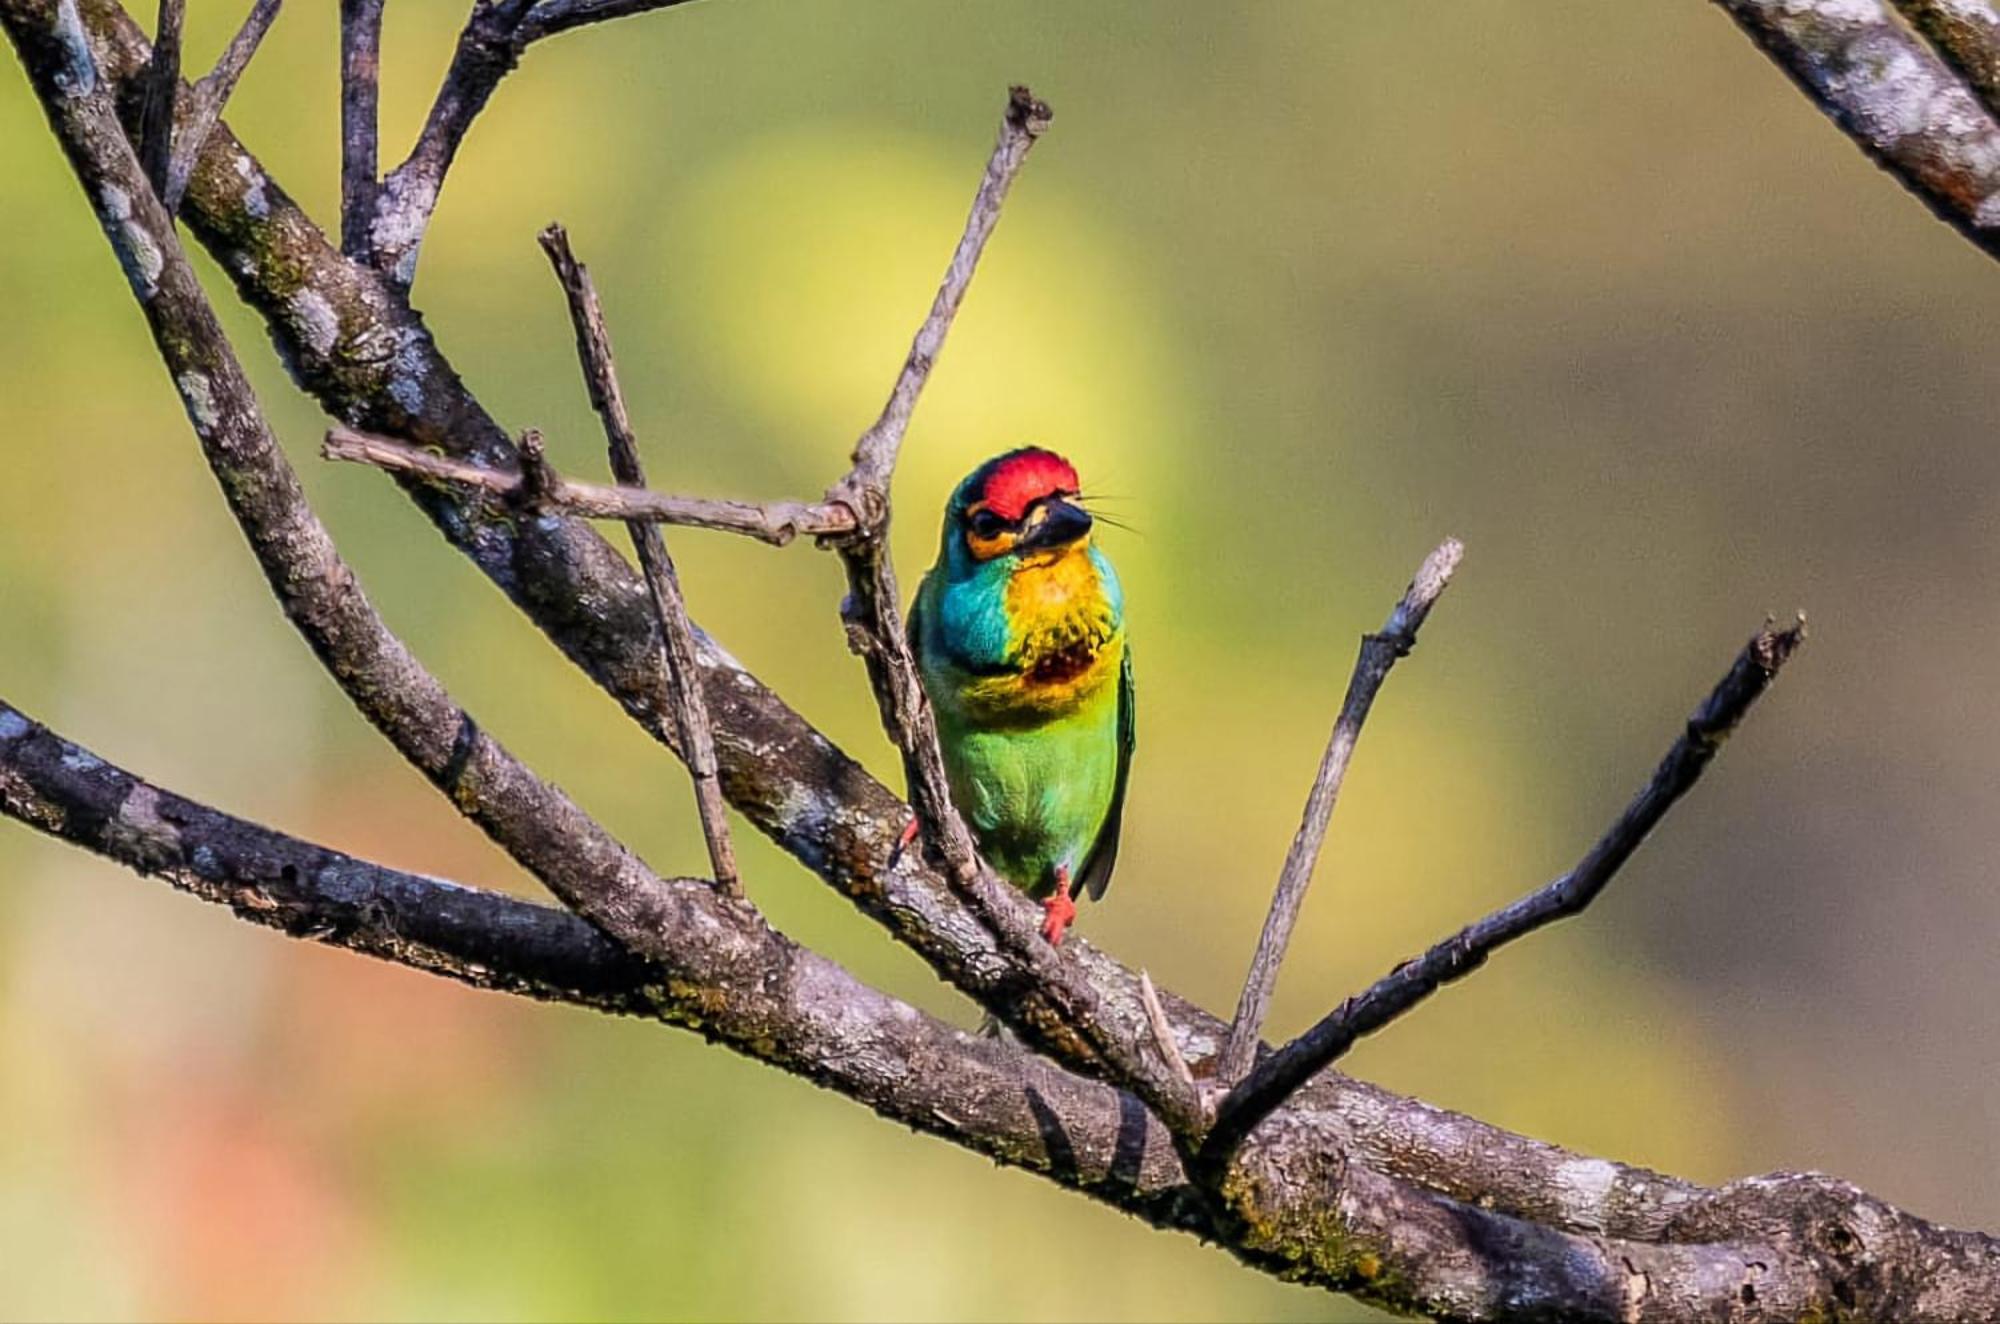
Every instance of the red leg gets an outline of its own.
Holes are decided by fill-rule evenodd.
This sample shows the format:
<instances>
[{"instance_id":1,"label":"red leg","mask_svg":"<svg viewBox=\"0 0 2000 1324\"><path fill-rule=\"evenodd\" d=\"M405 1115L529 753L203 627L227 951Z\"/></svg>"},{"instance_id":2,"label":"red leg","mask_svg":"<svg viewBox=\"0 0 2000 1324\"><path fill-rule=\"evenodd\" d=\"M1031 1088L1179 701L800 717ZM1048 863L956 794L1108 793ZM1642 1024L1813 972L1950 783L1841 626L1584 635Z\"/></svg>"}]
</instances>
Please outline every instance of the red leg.
<instances>
[{"instance_id":1,"label":"red leg","mask_svg":"<svg viewBox=\"0 0 2000 1324\"><path fill-rule=\"evenodd\" d=\"M1077 911L1071 895L1071 884L1068 869L1059 865L1056 870L1056 888L1053 894L1044 901L1045 918L1041 929L1042 935L1052 946L1059 946L1065 931L1075 918Z\"/></svg>"},{"instance_id":2,"label":"red leg","mask_svg":"<svg viewBox=\"0 0 2000 1324\"><path fill-rule=\"evenodd\" d=\"M906 850L918 837L920 829L919 819L913 814L902 830L898 840L890 852L887 863L887 868L894 868Z\"/></svg>"}]
</instances>

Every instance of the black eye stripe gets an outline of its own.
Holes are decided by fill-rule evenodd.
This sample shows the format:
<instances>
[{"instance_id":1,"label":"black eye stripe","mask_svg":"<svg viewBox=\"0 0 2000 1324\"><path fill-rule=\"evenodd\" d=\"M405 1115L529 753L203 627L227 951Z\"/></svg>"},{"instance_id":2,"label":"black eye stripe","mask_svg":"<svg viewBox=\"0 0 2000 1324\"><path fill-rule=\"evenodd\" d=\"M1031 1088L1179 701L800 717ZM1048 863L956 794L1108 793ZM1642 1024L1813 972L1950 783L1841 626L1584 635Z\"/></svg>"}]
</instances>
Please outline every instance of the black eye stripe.
<instances>
[{"instance_id":1,"label":"black eye stripe","mask_svg":"<svg viewBox=\"0 0 2000 1324\"><path fill-rule=\"evenodd\" d=\"M991 510L981 510L972 515L969 521L970 528L974 534L984 539L989 539L996 536L1007 527L1007 523Z\"/></svg>"}]
</instances>

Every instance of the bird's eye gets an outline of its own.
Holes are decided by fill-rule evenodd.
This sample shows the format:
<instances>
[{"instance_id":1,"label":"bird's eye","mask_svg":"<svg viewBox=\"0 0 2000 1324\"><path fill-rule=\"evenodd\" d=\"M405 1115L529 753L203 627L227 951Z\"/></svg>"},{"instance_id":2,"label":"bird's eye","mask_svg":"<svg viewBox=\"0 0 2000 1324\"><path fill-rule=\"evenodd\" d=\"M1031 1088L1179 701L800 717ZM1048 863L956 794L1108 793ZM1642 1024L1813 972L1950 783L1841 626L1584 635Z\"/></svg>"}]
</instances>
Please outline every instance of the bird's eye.
<instances>
[{"instance_id":1,"label":"bird's eye","mask_svg":"<svg viewBox=\"0 0 2000 1324\"><path fill-rule=\"evenodd\" d=\"M969 526L974 535L983 540L990 540L998 536L1005 527L1005 522L992 511L983 509L976 512L970 517Z\"/></svg>"}]
</instances>

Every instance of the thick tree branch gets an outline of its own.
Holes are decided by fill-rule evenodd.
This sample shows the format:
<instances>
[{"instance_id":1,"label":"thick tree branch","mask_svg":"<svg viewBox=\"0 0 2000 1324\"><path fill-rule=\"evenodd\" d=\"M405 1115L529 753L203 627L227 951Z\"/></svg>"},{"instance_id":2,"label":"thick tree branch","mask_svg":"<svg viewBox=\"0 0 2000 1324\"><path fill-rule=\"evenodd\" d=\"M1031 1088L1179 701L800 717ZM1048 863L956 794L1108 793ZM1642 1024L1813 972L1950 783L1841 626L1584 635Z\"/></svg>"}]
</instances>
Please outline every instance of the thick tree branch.
<instances>
[{"instance_id":1,"label":"thick tree branch","mask_svg":"<svg viewBox=\"0 0 2000 1324\"><path fill-rule=\"evenodd\" d=\"M1900 24L1879 0L1715 0L1847 135L1941 218L1990 255L2000 256L2000 123L1919 38Z\"/></svg>"},{"instance_id":2,"label":"thick tree branch","mask_svg":"<svg viewBox=\"0 0 2000 1324\"><path fill-rule=\"evenodd\" d=\"M341 247L346 256L365 259L371 255L371 230L376 212L378 192L380 42L385 0L340 0L341 113Z\"/></svg>"},{"instance_id":3,"label":"thick tree branch","mask_svg":"<svg viewBox=\"0 0 2000 1324\"><path fill-rule=\"evenodd\" d=\"M1838 1306L1916 1321L1975 1317L1992 1298L1996 1250L1990 1239L1931 1226L1829 1179L1783 1175L1752 1180L1692 1201L1665 1241L1653 1243L1571 1235L1413 1190L1324 1148L1315 1132L1293 1129L1246 1153L1230 1222L1217 1224L1191 1190L1166 1135L1130 1096L1065 1072L1005 1041L967 1035L867 987L691 880L672 882L655 920L672 961L641 961L576 917L517 899L387 869L231 817L147 783L48 731L0 701L0 812L269 927L493 989L675 1024L847 1096L896 1121L1038 1174L1159 1225L1219 1238L1250 1265L1451 1320L1790 1319Z\"/></svg>"},{"instance_id":4,"label":"thick tree branch","mask_svg":"<svg viewBox=\"0 0 2000 1324\"><path fill-rule=\"evenodd\" d=\"M1499 947L1587 908L1670 809L1697 782L1717 752L1804 639L1804 619L1780 631L1766 627L1750 640L1721 681L1699 706L1646 785L1574 869L1540 889L1477 922L1392 971L1365 992L1346 1001L1308 1031L1269 1056L1221 1104L1203 1151L1206 1165L1225 1162L1231 1149L1308 1079L1338 1059L1358 1039L1383 1027L1445 985L1476 971Z\"/></svg>"},{"instance_id":5,"label":"thick tree branch","mask_svg":"<svg viewBox=\"0 0 2000 1324\"><path fill-rule=\"evenodd\" d=\"M670 693L683 756L694 785L697 806L715 881L726 893L743 895L719 782L711 725L696 663L693 631L675 569L657 524L631 519L627 524L657 618ZM645 476L618 377L600 302L587 268L575 259L562 226L550 225L539 236L566 297L591 402L604 424L613 476L627 487L644 488Z\"/></svg>"},{"instance_id":6,"label":"thick tree branch","mask_svg":"<svg viewBox=\"0 0 2000 1324\"><path fill-rule=\"evenodd\" d=\"M1428 556L1380 632L1364 636L1348 689L1321 762L1299 827L1286 858L1215 1073L1223 1087L1235 1085L1250 1068L1291 934L1313 875L1350 758L1376 695L1395 662L1414 649L1416 635L1456 569L1464 549L1456 539L1448 539Z\"/></svg>"}]
</instances>

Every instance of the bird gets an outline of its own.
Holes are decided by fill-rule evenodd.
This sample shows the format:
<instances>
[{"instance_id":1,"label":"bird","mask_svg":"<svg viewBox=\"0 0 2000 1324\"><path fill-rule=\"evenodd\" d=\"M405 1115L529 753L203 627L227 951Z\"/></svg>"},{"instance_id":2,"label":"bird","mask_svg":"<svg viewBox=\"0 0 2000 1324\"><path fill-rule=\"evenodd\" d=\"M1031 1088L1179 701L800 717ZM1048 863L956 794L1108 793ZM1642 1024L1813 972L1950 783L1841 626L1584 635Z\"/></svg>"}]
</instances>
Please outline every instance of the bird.
<instances>
[{"instance_id":1,"label":"bird","mask_svg":"<svg viewBox=\"0 0 2000 1324\"><path fill-rule=\"evenodd\" d=\"M959 482L945 508L937 556L916 592L907 629L921 684L934 711L951 797L985 858L1004 879L1043 904L1042 938L1057 946L1076 915L1075 896L1103 897L1115 864L1135 739L1134 691L1121 585L1109 559L1096 544L1074 466L1051 450L1029 445L991 457Z\"/></svg>"}]
</instances>

